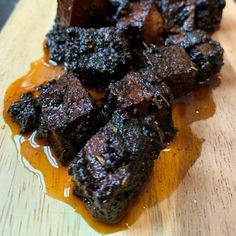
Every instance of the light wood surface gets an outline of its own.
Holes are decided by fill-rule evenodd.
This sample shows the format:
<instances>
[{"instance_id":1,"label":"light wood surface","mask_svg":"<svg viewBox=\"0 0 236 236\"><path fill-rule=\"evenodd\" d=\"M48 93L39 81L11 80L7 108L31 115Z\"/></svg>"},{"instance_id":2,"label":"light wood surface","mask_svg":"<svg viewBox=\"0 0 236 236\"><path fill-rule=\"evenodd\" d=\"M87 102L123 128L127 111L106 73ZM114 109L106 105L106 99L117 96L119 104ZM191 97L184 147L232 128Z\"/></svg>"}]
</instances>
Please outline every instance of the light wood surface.
<instances>
[{"instance_id":1,"label":"light wood surface","mask_svg":"<svg viewBox=\"0 0 236 236\"><path fill-rule=\"evenodd\" d=\"M133 235L176 235L180 236L201 235L232 235L236 235L236 104L236 5L232 0L228 0L220 30L213 37L220 41L225 50L225 65L222 70L222 82L213 92L213 96L216 107L216 111L214 115L205 120L195 122L190 126L196 135L204 140L201 155L195 162L174 192L167 198L143 212L135 223L127 230L112 235ZM25 169L18 162L16 149L11 138L11 131L5 124L1 114L0 121L0 169L0 235L6 236L53 235L75 235L100 235L87 225L86 221L69 206L64 203L51 198L44 194L39 186L37 177ZM11 82L25 74L29 68L29 64L42 56L42 44L45 35L52 24L55 14L56 0L21 0L0 34L0 89L1 111L3 107L4 93Z\"/></svg>"}]
</instances>

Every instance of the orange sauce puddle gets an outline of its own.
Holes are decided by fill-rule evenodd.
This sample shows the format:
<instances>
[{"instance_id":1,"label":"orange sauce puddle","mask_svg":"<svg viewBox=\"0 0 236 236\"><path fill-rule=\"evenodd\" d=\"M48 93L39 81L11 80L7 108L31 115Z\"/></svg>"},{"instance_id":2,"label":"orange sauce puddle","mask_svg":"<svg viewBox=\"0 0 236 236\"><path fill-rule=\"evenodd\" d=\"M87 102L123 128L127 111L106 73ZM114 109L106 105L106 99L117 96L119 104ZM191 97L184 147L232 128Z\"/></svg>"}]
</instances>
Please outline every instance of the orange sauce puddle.
<instances>
[{"instance_id":1,"label":"orange sauce puddle","mask_svg":"<svg viewBox=\"0 0 236 236\"><path fill-rule=\"evenodd\" d=\"M67 169L60 164L48 145L41 141L35 140L35 131L31 134L23 136L19 134L19 126L11 120L7 113L7 109L12 102L18 100L21 94L32 90L37 86L50 80L57 79L65 72L62 66L53 66L48 63L47 56L45 56L32 64L28 74L14 82L8 89L5 95L4 106L4 117L7 123L11 128L12 132L12 136L17 147L19 162L29 170L37 175L42 189L46 193L50 196L66 203L70 205L85 218L90 226L100 233L110 233L127 229L138 219L145 209L149 208L168 197L175 190L190 168L200 156L203 140L199 139L191 130L190 126L193 122L211 117L215 112L215 105L211 95L211 86L200 87L190 95L179 101L174 105L173 114L175 126L178 131L176 136L170 144L161 154L159 158L155 163L155 167L149 182L145 186L143 191L126 216L120 223L110 226L101 223L93 219L88 212L82 201L72 194L73 184L70 177L67 172ZM95 92L94 96L98 96Z\"/></svg>"}]
</instances>

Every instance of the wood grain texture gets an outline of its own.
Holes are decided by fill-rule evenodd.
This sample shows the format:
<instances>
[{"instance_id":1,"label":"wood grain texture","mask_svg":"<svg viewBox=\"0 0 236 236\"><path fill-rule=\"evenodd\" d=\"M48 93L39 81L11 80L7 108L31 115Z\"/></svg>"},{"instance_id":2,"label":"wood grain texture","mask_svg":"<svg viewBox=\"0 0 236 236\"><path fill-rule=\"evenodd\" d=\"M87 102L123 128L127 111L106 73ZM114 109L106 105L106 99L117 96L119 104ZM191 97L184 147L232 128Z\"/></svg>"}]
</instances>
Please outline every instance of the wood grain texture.
<instances>
[{"instance_id":1,"label":"wood grain texture","mask_svg":"<svg viewBox=\"0 0 236 236\"><path fill-rule=\"evenodd\" d=\"M154 236L159 235L176 235L180 236L201 235L227 235L232 236L236 235L236 104L236 45L235 41L236 33L236 6L233 0L228 0L220 30L213 37L220 41L225 50L225 65L222 70L222 84L213 91L213 95L216 106L216 112L211 118L193 123L191 128L199 137L205 139L201 155L191 168L176 190L166 199L144 211L136 222L128 230L112 234L121 236L140 235ZM39 187L37 176L24 169L18 162L16 149L11 138L11 130L7 127L0 130L0 235L6 236L53 235L84 235L88 236L99 235L96 231L89 227L85 221L70 207L45 195ZM42 44L45 35L52 24L55 15L56 5L56 0L21 0L17 6L13 14L3 29L0 34L0 81L1 111L3 107L4 93L10 83L27 72L31 62L39 58L42 54ZM5 124L2 115L0 121L0 128Z\"/></svg>"}]
</instances>

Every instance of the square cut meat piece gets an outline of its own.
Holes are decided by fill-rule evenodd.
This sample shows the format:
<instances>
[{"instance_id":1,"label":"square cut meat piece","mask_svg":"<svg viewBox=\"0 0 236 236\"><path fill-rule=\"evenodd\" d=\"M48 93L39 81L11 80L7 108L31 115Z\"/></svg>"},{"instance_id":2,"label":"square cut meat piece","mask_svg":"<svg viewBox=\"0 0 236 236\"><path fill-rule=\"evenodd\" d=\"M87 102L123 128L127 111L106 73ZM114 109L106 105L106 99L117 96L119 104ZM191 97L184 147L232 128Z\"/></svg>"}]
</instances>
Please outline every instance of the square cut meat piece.
<instances>
[{"instance_id":1,"label":"square cut meat piece","mask_svg":"<svg viewBox=\"0 0 236 236\"><path fill-rule=\"evenodd\" d=\"M169 140L169 139L173 137L175 133L175 129L173 128L172 113L172 104L173 96L171 92L169 87L159 78L151 71L142 70L138 72L131 72L128 74L121 80L110 84L109 89L109 94L108 98L110 106L114 109L120 109L123 111L128 111L130 115L134 116L143 117L151 114L155 117L156 121L159 125L165 135L165 139Z\"/></svg>"},{"instance_id":2,"label":"square cut meat piece","mask_svg":"<svg viewBox=\"0 0 236 236\"><path fill-rule=\"evenodd\" d=\"M218 26L222 18L222 13L224 8L226 4L225 0L196 0L195 3L196 6L195 21L196 28L199 28L204 30L208 30L213 29L217 26Z\"/></svg>"},{"instance_id":3,"label":"square cut meat piece","mask_svg":"<svg viewBox=\"0 0 236 236\"><path fill-rule=\"evenodd\" d=\"M115 111L110 122L88 141L84 148L78 154L69 167L69 174L73 176L73 180L76 186L75 190L75 194L84 201L93 217L107 224L115 224L126 214L130 206L136 198L152 171L154 161L158 156L160 152L164 147L163 142L163 133L155 122L155 118L150 116L140 120L135 118L130 117L128 113Z\"/></svg>"},{"instance_id":4,"label":"square cut meat piece","mask_svg":"<svg viewBox=\"0 0 236 236\"><path fill-rule=\"evenodd\" d=\"M145 54L147 60L147 64L150 69L153 70L157 77L159 78L169 86L174 96L174 97L178 97L187 93L191 91L193 87L197 73L196 70L196 66L191 60L189 56L186 52L184 48L178 45L173 46L165 47L159 50L155 47L151 47Z\"/></svg>"},{"instance_id":5,"label":"square cut meat piece","mask_svg":"<svg viewBox=\"0 0 236 236\"><path fill-rule=\"evenodd\" d=\"M214 75L219 72L223 64L223 57L224 51L220 44L215 41L210 39L206 32L199 30L194 31L170 36L165 40L165 45L180 45L185 48L191 59L196 65L196 68L198 72L197 78L197 82L201 82L201 83L205 81Z\"/></svg>"},{"instance_id":6,"label":"square cut meat piece","mask_svg":"<svg viewBox=\"0 0 236 236\"><path fill-rule=\"evenodd\" d=\"M105 28L96 29L90 28L91 29L79 28L69 28L67 32L68 32L68 39L66 45L66 55L65 66L70 69L77 71L84 80L84 81L93 85L98 84L106 83L110 79L115 77L124 75L129 69L131 65L132 59L132 55L130 47L128 38L124 30L117 29L113 27L107 27Z\"/></svg>"},{"instance_id":7,"label":"square cut meat piece","mask_svg":"<svg viewBox=\"0 0 236 236\"><path fill-rule=\"evenodd\" d=\"M107 10L109 1L107 0L58 0L57 16L57 20L60 25L64 27L76 26L79 27L95 27L101 25L105 22L106 18Z\"/></svg>"},{"instance_id":8,"label":"square cut meat piece","mask_svg":"<svg viewBox=\"0 0 236 236\"><path fill-rule=\"evenodd\" d=\"M154 0L142 0L140 1L130 1L129 4L123 5L125 6L123 10L121 10L120 16L117 23L118 28L128 27L129 29L133 31L133 34L140 35L144 40L146 44L150 45L151 43L156 44L161 44L162 40L162 34L164 26L164 21L160 13L157 8L156 4Z\"/></svg>"},{"instance_id":9,"label":"square cut meat piece","mask_svg":"<svg viewBox=\"0 0 236 236\"><path fill-rule=\"evenodd\" d=\"M200 29L207 30L213 29L221 22L223 8L225 7L225 0L188 0L184 1L180 0L157 0L160 9L163 17L165 21L165 30L170 33L179 33L183 31L185 32L189 32L196 29Z\"/></svg>"},{"instance_id":10,"label":"square cut meat piece","mask_svg":"<svg viewBox=\"0 0 236 236\"><path fill-rule=\"evenodd\" d=\"M19 101L12 103L8 109L8 113L20 126L20 132L23 134L28 132L32 130L33 129L38 127L40 121L39 116L40 118L40 107L37 102L37 99L34 98L32 93L30 92L29 92L22 95Z\"/></svg>"},{"instance_id":11,"label":"square cut meat piece","mask_svg":"<svg viewBox=\"0 0 236 236\"><path fill-rule=\"evenodd\" d=\"M199 82L203 82L207 80L219 72L220 72L221 68L224 64L223 59L224 50L223 49L219 43L213 40L209 40L208 42L198 45L190 50L189 49L189 54L192 60L196 65L199 72L198 73L198 77L197 77Z\"/></svg>"},{"instance_id":12,"label":"square cut meat piece","mask_svg":"<svg viewBox=\"0 0 236 236\"><path fill-rule=\"evenodd\" d=\"M42 111L41 120L41 125L38 130L38 136L41 137L47 138L50 144L59 158L59 159L65 166L69 163L92 135L97 132L100 120L98 116L97 108L89 94L83 86L78 78L71 73L67 73L39 95L39 102Z\"/></svg>"}]
</instances>

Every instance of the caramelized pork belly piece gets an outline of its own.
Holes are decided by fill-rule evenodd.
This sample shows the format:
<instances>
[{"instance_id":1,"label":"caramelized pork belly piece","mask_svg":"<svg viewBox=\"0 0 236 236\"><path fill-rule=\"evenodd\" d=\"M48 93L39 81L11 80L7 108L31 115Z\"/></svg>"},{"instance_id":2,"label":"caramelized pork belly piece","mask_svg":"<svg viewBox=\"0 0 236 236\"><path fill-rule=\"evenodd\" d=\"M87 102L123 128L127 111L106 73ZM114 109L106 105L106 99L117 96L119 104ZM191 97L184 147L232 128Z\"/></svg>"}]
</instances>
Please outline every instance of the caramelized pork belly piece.
<instances>
[{"instance_id":1,"label":"caramelized pork belly piece","mask_svg":"<svg viewBox=\"0 0 236 236\"><path fill-rule=\"evenodd\" d=\"M108 5L109 1L107 0L58 0L57 19L57 21L61 26L66 27L74 26L81 27L93 27L100 26L105 22L107 13Z\"/></svg>"},{"instance_id":2,"label":"caramelized pork belly piece","mask_svg":"<svg viewBox=\"0 0 236 236\"><path fill-rule=\"evenodd\" d=\"M129 70L132 63L132 55L128 39L125 31L121 30L111 27L96 29L90 28L91 29L80 28L72 28L68 29L68 38L66 46L66 55L65 66L70 69L77 71L84 80L84 81L93 85L105 83L116 76L121 77Z\"/></svg>"},{"instance_id":3,"label":"caramelized pork belly piece","mask_svg":"<svg viewBox=\"0 0 236 236\"><path fill-rule=\"evenodd\" d=\"M175 45L173 46L165 47L158 50L156 47L152 46L149 50L144 53L147 59L147 64L151 70L153 70L156 75L159 78L169 86L174 97L178 97L187 93L191 91L193 87L196 75L197 75L196 69L196 65L192 62L189 56L181 46Z\"/></svg>"},{"instance_id":4,"label":"caramelized pork belly piece","mask_svg":"<svg viewBox=\"0 0 236 236\"><path fill-rule=\"evenodd\" d=\"M30 92L22 95L19 101L12 103L8 110L8 114L20 125L20 131L22 134L28 132L37 127L38 127L40 120L39 118L40 114L40 107L38 103L36 98L34 98L32 93Z\"/></svg>"},{"instance_id":5,"label":"caramelized pork belly piece","mask_svg":"<svg viewBox=\"0 0 236 236\"><path fill-rule=\"evenodd\" d=\"M192 61L196 64L196 68L198 72L197 82L203 82L214 75L219 72L223 64L223 58L224 50L218 42L211 40L205 32L200 30L196 30L196 31L174 35L166 39L165 45L180 45L185 48L189 55Z\"/></svg>"},{"instance_id":6,"label":"caramelized pork belly piece","mask_svg":"<svg viewBox=\"0 0 236 236\"><path fill-rule=\"evenodd\" d=\"M160 44L162 41L162 37L161 35L163 31L164 25L164 20L163 20L161 15L158 10L154 0L142 0L140 1L134 1L129 3L128 8L126 4L124 10L123 8L123 13L120 17L118 21L117 26L119 28L128 27L136 36L140 35L148 45L152 43L155 44Z\"/></svg>"},{"instance_id":7,"label":"caramelized pork belly piece","mask_svg":"<svg viewBox=\"0 0 236 236\"><path fill-rule=\"evenodd\" d=\"M167 87L165 83L161 82L161 79L156 76L152 71L140 71L138 72L132 72L128 74L121 80L110 84L109 89L109 103L113 110L118 108L124 111L128 111L130 115L141 117L144 117L151 114L155 116L156 121L159 125L165 135L165 140L169 140L173 137L175 133L175 129L173 128L172 113L172 101L173 97L169 87Z\"/></svg>"},{"instance_id":8,"label":"caramelized pork belly piece","mask_svg":"<svg viewBox=\"0 0 236 236\"><path fill-rule=\"evenodd\" d=\"M99 127L101 120L98 116L98 109L93 102L91 97L81 83L80 80L71 73L67 73L58 80L40 95L38 100L42 110L41 121L41 125L38 130L38 137L42 137L47 139L59 158L60 161L65 165L69 163L92 135L96 133Z\"/></svg>"},{"instance_id":9,"label":"caramelized pork belly piece","mask_svg":"<svg viewBox=\"0 0 236 236\"><path fill-rule=\"evenodd\" d=\"M163 142L163 135L161 130L155 121L154 117L150 116L140 120L135 118L131 118L128 113L123 113L117 110L113 115L109 123L87 142L85 146L79 153L73 161L69 168L69 174L73 175L73 179L76 185L75 194L84 201L93 217L107 224L113 224L118 222L127 212L129 208L133 203L152 171L154 161L158 156L160 152L164 147Z\"/></svg>"}]
</instances>

